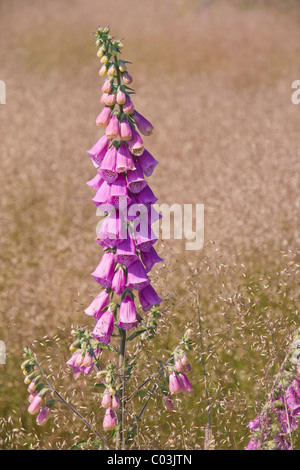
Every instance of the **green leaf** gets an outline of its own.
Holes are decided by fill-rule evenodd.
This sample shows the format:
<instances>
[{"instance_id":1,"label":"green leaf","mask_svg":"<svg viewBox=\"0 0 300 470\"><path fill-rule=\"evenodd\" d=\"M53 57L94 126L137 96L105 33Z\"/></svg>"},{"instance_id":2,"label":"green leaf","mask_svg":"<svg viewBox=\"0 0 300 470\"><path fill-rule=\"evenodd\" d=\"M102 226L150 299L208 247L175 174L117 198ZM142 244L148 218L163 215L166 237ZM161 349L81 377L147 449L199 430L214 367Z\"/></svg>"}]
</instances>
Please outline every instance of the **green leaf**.
<instances>
[{"instance_id":1,"label":"green leaf","mask_svg":"<svg viewBox=\"0 0 300 470\"><path fill-rule=\"evenodd\" d=\"M91 386L98 388L106 388L104 384L102 383L96 383L98 384L94 384Z\"/></svg>"},{"instance_id":2,"label":"green leaf","mask_svg":"<svg viewBox=\"0 0 300 470\"><path fill-rule=\"evenodd\" d=\"M130 341L134 339L138 336L147 331L146 329L142 329L144 330L140 330L136 332L129 336L127 340Z\"/></svg>"},{"instance_id":3,"label":"green leaf","mask_svg":"<svg viewBox=\"0 0 300 470\"><path fill-rule=\"evenodd\" d=\"M81 441L80 441L75 444L71 447L71 450L76 450L80 449L80 450L87 446L87 441L83 440Z\"/></svg>"},{"instance_id":4,"label":"green leaf","mask_svg":"<svg viewBox=\"0 0 300 470\"><path fill-rule=\"evenodd\" d=\"M137 396L143 398L147 395L147 391L139 391L133 396Z\"/></svg>"}]
</instances>

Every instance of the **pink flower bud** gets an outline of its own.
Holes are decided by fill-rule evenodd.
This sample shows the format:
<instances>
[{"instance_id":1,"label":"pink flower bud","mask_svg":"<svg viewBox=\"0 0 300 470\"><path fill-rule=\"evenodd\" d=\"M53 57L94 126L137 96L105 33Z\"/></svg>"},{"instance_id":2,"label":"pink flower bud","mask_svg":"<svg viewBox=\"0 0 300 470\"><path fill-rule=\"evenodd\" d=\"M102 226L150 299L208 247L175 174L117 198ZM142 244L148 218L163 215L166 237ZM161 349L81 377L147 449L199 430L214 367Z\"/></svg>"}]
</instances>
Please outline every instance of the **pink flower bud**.
<instances>
[{"instance_id":1,"label":"pink flower bud","mask_svg":"<svg viewBox=\"0 0 300 470\"><path fill-rule=\"evenodd\" d=\"M134 106L128 95L126 95L126 101L124 105L123 106L123 112L126 114L132 114L134 111Z\"/></svg>"},{"instance_id":2,"label":"pink flower bud","mask_svg":"<svg viewBox=\"0 0 300 470\"><path fill-rule=\"evenodd\" d=\"M128 146L132 154L137 156L142 155L142 154L144 151L144 145L143 141L138 132L134 129L132 129L132 138L129 142L128 140Z\"/></svg>"},{"instance_id":3,"label":"pink flower bud","mask_svg":"<svg viewBox=\"0 0 300 470\"><path fill-rule=\"evenodd\" d=\"M189 361L187 355L184 353L181 357L181 361L184 366L188 365L189 363Z\"/></svg>"},{"instance_id":4,"label":"pink flower bud","mask_svg":"<svg viewBox=\"0 0 300 470\"><path fill-rule=\"evenodd\" d=\"M106 408L108 409L106 410L103 422L103 428L106 430L112 430L116 427L117 423L115 411L110 408Z\"/></svg>"},{"instance_id":5,"label":"pink flower bud","mask_svg":"<svg viewBox=\"0 0 300 470\"><path fill-rule=\"evenodd\" d=\"M106 79L102 87L102 92L107 94L111 92L112 88L112 81L110 79Z\"/></svg>"},{"instance_id":6,"label":"pink flower bud","mask_svg":"<svg viewBox=\"0 0 300 470\"><path fill-rule=\"evenodd\" d=\"M33 415L38 413L41 407L42 403L42 398L38 395L36 395L32 401L28 408L28 412Z\"/></svg>"},{"instance_id":7,"label":"pink flower bud","mask_svg":"<svg viewBox=\"0 0 300 470\"><path fill-rule=\"evenodd\" d=\"M170 374L169 379L169 389L171 394L176 394L181 392L182 390L182 384L177 375L174 371Z\"/></svg>"},{"instance_id":8,"label":"pink flower bud","mask_svg":"<svg viewBox=\"0 0 300 470\"><path fill-rule=\"evenodd\" d=\"M103 64L99 71L99 75L102 76L106 75L107 71L107 64Z\"/></svg>"},{"instance_id":9,"label":"pink flower bud","mask_svg":"<svg viewBox=\"0 0 300 470\"><path fill-rule=\"evenodd\" d=\"M102 399L101 403L102 407L106 408L110 408L112 405L112 399L110 393L107 391L105 391L105 392Z\"/></svg>"},{"instance_id":10,"label":"pink flower bud","mask_svg":"<svg viewBox=\"0 0 300 470\"><path fill-rule=\"evenodd\" d=\"M38 415L36 419L37 424L41 426L45 424L47 421L49 417L51 409L47 406L44 406Z\"/></svg>"},{"instance_id":11,"label":"pink flower bud","mask_svg":"<svg viewBox=\"0 0 300 470\"><path fill-rule=\"evenodd\" d=\"M34 392L36 390L37 386L37 382L36 382L33 380L29 385L27 389L28 393L30 393L30 394Z\"/></svg>"},{"instance_id":12,"label":"pink flower bud","mask_svg":"<svg viewBox=\"0 0 300 470\"><path fill-rule=\"evenodd\" d=\"M106 105L106 99L107 93L103 93L100 99L100 103L104 105Z\"/></svg>"},{"instance_id":13,"label":"pink flower bud","mask_svg":"<svg viewBox=\"0 0 300 470\"><path fill-rule=\"evenodd\" d=\"M106 129L106 134L107 138L112 139L114 139L118 137L120 132L119 123L119 121L116 115L114 115L111 119Z\"/></svg>"},{"instance_id":14,"label":"pink flower bud","mask_svg":"<svg viewBox=\"0 0 300 470\"><path fill-rule=\"evenodd\" d=\"M76 356L75 365L76 367L80 367L83 364L84 356L80 353L79 352Z\"/></svg>"},{"instance_id":15,"label":"pink flower bud","mask_svg":"<svg viewBox=\"0 0 300 470\"><path fill-rule=\"evenodd\" d=\"M127 71L127 67L125 62L123 61L119 61L119 69L121 72L125 72Z\"/></svg>"},{"instance_id":16,"label":"pink flower bud","mask_svg":"<svg viewBox=\"0 0 300 470\"><path fill-rule=\"evenodd\" d=\"M183 372L179 374L179 378L182 384L182 391L184 394L185 395L190 394L188 393L192 392L193 388L185 374Z\"/></svg>"},{"instance_id":17,"label":"pink flower bud","mask_svg":"<svg viewBox=\"0 0 300 470\"><path fill-rule=\"evenodd\" d=\"M82 366L86 367L90 367L91 366L93 362L91 356L88 354L86 354L82 363Z\"/></svg>"},{"instance_id":18,"label":"pink flower bud","mask_svg":"<svg viewBox=\"0 0 300 470\"><path fill-rule=\"evenodd\" d=\"M124 83L127 85L131 84L133 80L132 76L127 72L124 72L122 76Z\"/></svg>"},{"instance_id":19,"label":"pink flower bud","mask_svg":"<svg viewBox=\"0 0 300 470\"><path fill-rule=\"evenodd\" d=\"M146 136L151 135L153 132L153 127L151 123L140 114L136 111L134 111L134 118L137 126L141 133Z\"/></svg>"},{"instance_id":20,"label":"pink flower bud","mask_svg":"<svg viewBox=\"0 0 300 470\"><path fill-rule=\"evenodd\" d=\"M125 92L121 89L119 89L117 93L116 99L118 104L120 105L124 105L126 102L126 96Z\"/></svg>"},{"instance_id":21,"label":"pink flower bud","mask_svg":"<svg viewBox=\"0 0 300 470\"><path fill-rule=\"evenodd\" d=\"M119 397L116 395L114 395L112 399L112 408L113 410L117 410L120 409L121 406Z\"/></svg>"},{"instance_id":22,"label":"pink flower bud","mask_svg":"<svg viewBox=\"0 0 300 470\"><path fill-rule=\"evenodd\" d=\"M130 125L127 120L127 119L123 118L120 124L120 134L121 140L126 141L128 141L132 139L132 129Z\"/></svg>"},{"instance_id":23,"label":"pink flower bud","mask_svg":"<svg viewBox=\"0 0 300 470\"><path fill-rule=\"evenodd\" d=\"M28 397L29 402L32 403L33 400L37 394L36 392L32 392L34 393L30 393L30 395Z\"/></svg>"},{"instance_id":24,"label":"pink flower bud","mask_svg":"<svg viewBox=\"0 0 300 470\"><path fill-rule=\"evenodd\" d=\"M116 75L116 68L114 64L111 64L110 67L109 67L107 72L109 76L113 76Z\"/></svg>"},{"instance_id":25,"label":"pink flower bud","mask_svg":"<svg viewBox=\"0 0 300 470\"><path fill-rule=\"evenodd\" d=\"M105 106L102 110L98 116L96 120L96 124L98 127L102 127L107 126L110 120L111 115L111 111L109 107L107 106Z\"/></svg>"},{"instance_id":26,"label":"pink flower bud","mask_svg":"<svg viewBox=\"0 0 300 470\"><path fill-rule=\"evenodd\" d=\"M103 55L100 60L101 63L106 64L109 60L109 59L107 55Z\"/></svg>"},{"instance_id":27,"label":"pink flower bud","mask_svg":"<svg viewBox=\"0 0 300 470\"><path fill-rule=\"evenodd\" d=\"M189 362L187 365L184 365L184 372L189 372L193 369L192 368L190 364Z\"/></svg>"},{"instance_id":28,"label":"pink flower bud","mask_svg":"<svg viewBox=\"0 0 300 470\"><path fill-rule=\"evenodd\" d=\"M113 93L108 93L107 95L106 93L105 100L105 104L108 106L113 106L115 103L116 99L116 95Z\"/></svg>"},{"instance_id":29,"label":"pink flower bud","mask_svg":"<svg viewBox=\"0 0 300 470\"><path fill-rule=\"evenodd\" d=\"M177 358L175 362L175 366L177 371L180 372L184 370L184 367L180 358Z\"/></svg>"}]
</instances>

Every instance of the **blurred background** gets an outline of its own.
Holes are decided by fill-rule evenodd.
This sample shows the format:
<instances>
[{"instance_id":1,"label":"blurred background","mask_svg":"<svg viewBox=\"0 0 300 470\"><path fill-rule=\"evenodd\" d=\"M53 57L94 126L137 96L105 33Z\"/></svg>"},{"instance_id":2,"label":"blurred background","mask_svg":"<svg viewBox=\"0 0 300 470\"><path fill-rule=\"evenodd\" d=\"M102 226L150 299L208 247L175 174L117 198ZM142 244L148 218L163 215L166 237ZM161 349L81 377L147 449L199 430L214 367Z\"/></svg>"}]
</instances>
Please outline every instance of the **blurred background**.
<instances>
[{"instance_id":1,"label":"blurred background","mask_svg":"<svg viewBox=\"0 0 300 470\"><path fill-rule=\"evenodd\" d=\"M160 163L149 183L160 203L205 204L205 246L199 251L185 251L183 241L161 240L157 250L165 259L153 274L154 284L165 300L162 306L163 317L157 339L147 350L161 359L188 325L194 330L191 381L194 386L193 396L179 400L173 413L162 410L160 397L151 401L144 426L141 422L136 448L171 449L202 449L208 422L212 422L213 447L224 449L244 449L248 438L247 422L255 416L272 384L272 375L278 368L293 330L298 326L299 276L299 181L300 107L291 103L292 82L300 78L299 64L300 42L300 1L229 0L201 1L191 0L137 1L71 0L44 2L40 0L0 0L0 79L6 83L6 105L0 105L1 252L0 257L0 340L5 341L7 350L6 366L0 366L0 445L2 449L67 448L91 436L71 414L58 411L42 431L27 413L27 394L20 368L23 347L32 345L48 372L52 371L58 387L101 430L100 399L91 386L93 379L74 381L64 362L69 358L70 330L75 325L91 326L83 311L98 290L90 275L102 253L94 242L97 220L92 190L85 184L96 172L85 152L101 135L94 123L100 108L101 80L93 33L97 27L110 25L112 35L124 39L123 58L132 62L128 69L134 80L134 105L155 127L154 135L146 140L146 147ZM207 378L205 385L201 361L205 357ZM140 397L131 412L138 411L144 402ZM145 355L145 373L152 369Z\"/></svg>"}]
</instances>

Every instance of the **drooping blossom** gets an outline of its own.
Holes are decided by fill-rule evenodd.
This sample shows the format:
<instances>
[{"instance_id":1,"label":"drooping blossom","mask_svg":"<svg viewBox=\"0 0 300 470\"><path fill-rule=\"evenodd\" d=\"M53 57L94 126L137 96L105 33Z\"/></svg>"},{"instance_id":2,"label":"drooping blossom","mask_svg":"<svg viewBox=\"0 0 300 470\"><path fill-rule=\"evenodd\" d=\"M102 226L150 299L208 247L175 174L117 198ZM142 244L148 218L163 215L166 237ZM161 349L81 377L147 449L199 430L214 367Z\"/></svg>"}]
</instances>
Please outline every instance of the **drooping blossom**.
<instances>
[{"instance_id":1,"label":"drooping blossom","mask_svg":"<svg viewBox=\"0 0 300 470\"><path fill-rule=\"evenodd\" d=\"M92 274L93 278L106 289L111 287L112 282L114 274L115 265L114 260L114 256L112 252L105 252L100 262L95 270Z\"/></svg>"},{"instance_id":2,"label":"drooping blossom","mask_svg":"<svg viewBox=\"0 0 300 470\"><path fill-rule=\"evenodd\" d=\"M107 152L101 163L100 169L98 171L99 176L109 183L111 183L117 179L118 175L118 174L116 170L117 154L117 150L116 149L113 145Z\"/></svg>"},{"instance_id":3,"label":"drooping blossom","mask_svg":"<svg viewBox=\"0 0 300 470\"><path fill-rule=\"evenodd\" d=\"M109 344L114 327L114 318L113 314L110 309L107 309L103 314L97 322L93 330L92 335L92 336L105 346Z\"/></svg>"},{"instance_id":4,"label":"drooping blossom","mask_svg":"<svg viewBox=\"0 0 300 470\"><path fill-rule=\"evenodd\" d=\"M51 410L47 405L43 407L39 413L36 419L37 424L41 426L45 424L47 421L50 415Z\"/></svg>"},{"instance_id":5,"label":"drooping blossom","mask_svg":"<svg viewBox=\"0 0 300 470\"><path fill-rule=\"evenodd\" d=\"M116 427L117 423L116 415L114 410L113 409L109 407L106 411L105 414L103 421L103 428L106 430L112 430Z\"/></svg>"},{"instance_id":6,"label":"drooping blossom","mask_svg":"<svg viewBox=\"0 0 300 470\"><path fill-rule=\"evenodd\" d=\"M151 176L154 170L158 163L150 153L145 149L143 153L140 156L138 160L140 166L144 173L147 177Z\"/></svg>"},{"instance_id":7,"label":"drooping blossom","mask_svg":"<svg viewBox=\"0 0 300 470\"><path fill-rule=\"evenodd\" d=\"M148 285L141 290L139 290L139 299L143 309L145 312L149 310L155 305L159 304L162 300L157 294L152 285Z\"/></svg>"},{"instance_id":8,"label":"drooping blossom","mask_svg":"<svg viewBox=\"0 0 300 470\"><path fill-rule=\"evenodd\" d=\"M151 270L156 263L163 261L163 257L162 259L157 253L153 246L151 246L149 250L150 251L141 251L141 259L145 267L147 273Z\"/></svg>"},{"instance_id":9,"label":"drooping blossom","mask_svg":"<svg viewBox=\"0 0 300 470\"><path fill-rule=\"evenodd\" d=\"M151 123L143 116L135 110L133 114L134 119L140 132L144 135L147 136L152 134L153 132L153 127Z\"/></svg>"},{"instance_id":10,"label":"drooping blossom","mask_svg":"<svg viewBox=\"0 0 300 470\"><path fill-rule=\"evenodd\" d=\"M144 267L141 261L139 259L136 261L127 268L127 287L130 289L135 289L139 291L143 289L150 284L150 280L148 277Z\"/></svg>"},{"instance_id":11,"label":"drooping blossom","mask_svg":"<svg viewBox=\"0 0 300 470\"><path fill-rule=\"evenodd\" d=\"M43 400L41 396L37 394L33 399L28 408L28 412L33 415L37 414L39 412L42 405Z\"/></svg>"},{"instance_id":12,"label":"drooping blossom","mask_svg":"<svg viewBox=\"0 0 300 470\"><path fill-rule=\"evenodd\" d=\"M120 328L124 330L128 330L134 327L137 323L137 315L135 305L133 299L128 295L122 300L119 313L119 319L117 323L117 324Z\"/></svg>"},{"instance_id":13,"label":"drooping blossom","mask_svg":"<svg viewBox=\"0 0 300 470\"><path fill-rule=\"evenodd\" d=\"M98 116L96 120L96 125L99 127L103 127L107 126L110 120L111 114L111 110L109 107L105 106L102 110Z\"/></svg>"},{"instance_id":14,"label":"drooping blossom","mask_svg":"<svg viewBox=\"0 0 300 470\"><path fill-rule=\"evenodd\" d=\"M111 406L113 410L117 410L120 409L121 406L119 396L115 394L114 396L113 394L112 400L112 404Z\"/></svg>"},{"instance_id":15,"label":"drooping blossom","mask_svg":"<svg viewBox=\"0 0 300 470\"><path fill-rule=\"evenodd\" d=\"M169 390L171 394L177 394L181 392L182 392L182 384L177 374L174 371L170 374L169 379Z\"/></svg>"},{"instance_id":16,"label":"drooping blossom","mask_svg":"<svg viewBox=\"0 0 300 470\"><path fill-rule=\"evenodd\" d=\"M183 394L187 395L188 394L192 392L193 388L184 372L180 372L179 375L179 379L181 382L182 386L182 390Z\"/></svg>"},{"instance_id":17,"label":"drooping blossom","mask_svg":"<svg viewBox=\"0 0 300 470\"><path fill-rule=\"evenodd\" d=\"M135 164L135 169L127 172L127 186L129 190L133 193L138 193L142 191L145 187L147 183L144 177L143 172L137 160Z\"/></svg>"},{"instance_id":18,"label":"drooping blossom","mask_svg":"<svg viewBox=\"0 0 300 470\"><path fill-rule=\"evenodd\" d=\"M138 256L136 253L136 246L134 240L127 234L126 238L120 242L117 247L115 257L115 261L122 265L126 267L128 267L133 263L138 260Z\"/></svg>"},{"instance_id":19,"label":"drooping blossom","mask_svg":"<svg viewBox=\"0 0 300 470\"><path fill-rule=\"evenodd\" d=\"M103 289L91 303L84 311L87 315L95 317L98 320L103 313L103 309L108 306L109 302L109 294L104 290Z\"/></svg>"},{"instance_id":20,"label":"drooping blossom","mask_svg":"<svg viewBox=\"0 0 300 470\"><path fill-rule=\"evenodd\" d=\"M112 403L112 398L108 390L106 390L102 398L102 399L101 403L102 407L107 408L111 407Z\"/></svg>"},{"instance_id":21,"label":"drooping blossom","mask_svg":"<svg viewBox=\"0 0 300 470\"><path fill-rule=\"evenodd\" d=\"M98 167L101 163L108 149L109 144L109 140L106 135L103 135L91 149L87 151L88 154L92 160L95 167Z\"/></svg>"}]
</instances>

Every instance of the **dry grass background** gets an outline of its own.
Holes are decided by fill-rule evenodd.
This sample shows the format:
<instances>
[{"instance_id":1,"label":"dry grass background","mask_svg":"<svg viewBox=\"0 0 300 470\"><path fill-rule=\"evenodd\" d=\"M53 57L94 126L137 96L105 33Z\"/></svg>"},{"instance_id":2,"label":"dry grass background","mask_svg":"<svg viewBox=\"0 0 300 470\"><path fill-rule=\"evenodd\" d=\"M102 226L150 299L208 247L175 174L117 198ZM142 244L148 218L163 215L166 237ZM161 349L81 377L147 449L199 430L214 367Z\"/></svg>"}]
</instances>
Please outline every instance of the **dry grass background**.
<instances>
[{"instance_id":1,"label":"dry grass background","mask_svg":"<svg viewBox=\"0 0 300 470\"><path fill-rule=\"evenodd\" d=\"M203 10L195 0L136 1L70 0L46 2L35 0L2 0L0 4L0 79L7 83L7 105L0 106L1 158L0 166L1 208L0 338L7 343L7 366L0 369L1 448L68 448L76 442L78 436L90 436L70 415L62 422L60 413L40 432L26 412L27 395L19 369L22 347L36 341L35 349L53 371L64 391L101 428L98 397L94 400L90 411L91 381L73 384L64 362L68 357L70 326L87 322L81 309L98 290L89 274L97 264L101 253L93 241L97 222L90 189L85 184L95 173L85 152L100 134L93 122L99 110L100 80L92 33L98 25L110 25L113 34L124 39L124 57L133 62L129 70L134 77L135 107L154 123L155 133L146 146L160 162L151 181L151 187L161 203L205 203L205 248L197 252L186 252L182 242L166 241L158 248L167 261L156 270L155 284L166 299L162 308L164 315L156 343L147 352L160 357L160 349L173 345L187 322L195 330L192 381L195 386L194 396L179 403L171 418L162 408L159 400L150 405L146 427L141 424L136 445L145 448L203 448L207 416L195 292L199 290L214 439L218 449L242 449L247 441L247 422L253 417L271 382L271 376L284 354L289 335L298 323L299 277L299 108L291 103L291 83L299 77L300 9L297 1L216 1ZM145 360L145 375L153 367Z\"/></svg>"}]
</instances>

